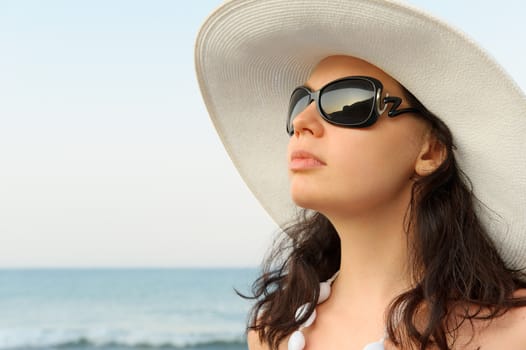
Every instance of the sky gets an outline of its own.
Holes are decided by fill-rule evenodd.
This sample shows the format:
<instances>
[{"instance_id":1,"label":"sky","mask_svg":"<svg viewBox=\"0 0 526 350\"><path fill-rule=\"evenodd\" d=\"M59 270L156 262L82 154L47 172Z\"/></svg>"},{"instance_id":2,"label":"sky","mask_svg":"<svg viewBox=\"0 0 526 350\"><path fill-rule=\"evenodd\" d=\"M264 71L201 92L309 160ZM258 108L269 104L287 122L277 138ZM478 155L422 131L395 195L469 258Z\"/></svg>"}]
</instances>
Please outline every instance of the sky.
<instances>
[{"instance_id":1,"label":"sky","mask_svg":"<svg viewBox=\"0 0 526 350\"><path fill-rule=\"evenodd\" d=\"M195 78L193 46L199 27L211 11L223 2L219 0L174 1L86 0L0 0L0 268L55 267L252 267L258 265L270 245L277 226L256 200L235 170L210 121ZM526 30L523 18L526 4L520 0L496 1L410 0L409 2L455 25L480 43L526 92L526 50L521 42Z\"/></svg>"}]
</instances>

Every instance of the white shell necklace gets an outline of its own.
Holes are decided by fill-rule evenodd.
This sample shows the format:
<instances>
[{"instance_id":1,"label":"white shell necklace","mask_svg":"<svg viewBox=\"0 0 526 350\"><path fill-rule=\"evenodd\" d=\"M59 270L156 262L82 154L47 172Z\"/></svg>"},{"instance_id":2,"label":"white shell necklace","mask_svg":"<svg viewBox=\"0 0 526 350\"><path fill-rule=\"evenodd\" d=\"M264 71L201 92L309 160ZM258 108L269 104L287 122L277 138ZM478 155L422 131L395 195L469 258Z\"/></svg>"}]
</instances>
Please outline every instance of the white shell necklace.
<instances>
[{"instance_id":1,"label":"white shell necklace","mask_svg":"<svg viewBox=\"0 0 526 350\"><path fill-rule=\"evenodd\" d=\"M313 312L310 316L299 328L299 329L293 332L289 338L288 343L288 350L302 350L305 346L305 338L302 332L302 330L313 324L317 316L315 308ZM331 286L339 272L338 270L331 278L324 282L320 282L320 291L317 304L323 303L325 301L329 298L331 291ZM366 345L363 350L384 350L384 342L388 336L386 335L378 341ZM295 319L298 320L302 317L307 310L310 304L309 303L305 303L296 310Z\"/></svg>"}]
</instances>

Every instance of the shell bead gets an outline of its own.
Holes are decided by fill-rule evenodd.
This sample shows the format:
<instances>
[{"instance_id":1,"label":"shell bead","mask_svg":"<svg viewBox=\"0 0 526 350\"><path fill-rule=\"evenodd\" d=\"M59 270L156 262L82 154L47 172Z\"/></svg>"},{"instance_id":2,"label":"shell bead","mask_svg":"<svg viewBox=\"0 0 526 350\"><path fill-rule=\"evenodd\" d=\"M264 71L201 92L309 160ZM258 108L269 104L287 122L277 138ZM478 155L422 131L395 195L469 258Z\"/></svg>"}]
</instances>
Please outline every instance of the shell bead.
<instances>
[{"instance_id":1,"label":"shell bead","mask_svg":"<svg viewBox=\"0 0 526 350\"><path fill-rule=\"evenodd\" d=\"M317 317L316 309L315 308L308 318L299 328L290 335L288 342L288 350L304 350L306 343L306 341L302 330L312 325ZM317 304L319 304L327 300L331 293L331 284L337 276L339 272L338 270L329 280L320 283L320 287L319 296ZM384 350L384 341L387 337L387 334L384 338L376 342L368 344L362 350ZM305 303L296 310L295 316L295 320L298 321L305 316L310 306L310 303Z\"/></svg>"},{"instance_id":2,"label":"shell bead","mask_svg":"<svg viewBox=\"0 0 526 350\"><path fill-rule=\"evenodd\" d=\"M320 289L318 301L318 304L322 303L328 299L330 295L331 291L331 285L327 282L321 282L320 285Z\"/></svg>"},{"instance_id":3,"label":"shell bead","mask_svg":"<svg viewBox=\"0 0 526 350\"><path fill-rule=\"evenodd\" d=\"M295 320L297 321L304 316L308 309L310 305L310 303L306 303L302 305L296 310L295 316Z\"/></svg>"},{"instance_id":4,"label":"shell bead","mask_svg":"<svg viewBox=\"0 0 526 350\"><path fill-rule=\"evenodd\" d=\"M305 303L298 308L295 314L295 321L299 321L300 318L304 317L310 305L310 303ZM313 310L312 314L310 315L306 321L302 324L301 328L305 328L310 326L314 321L316 318L316 310Z\"/></svg>"},{"instance_id":5,"label":"shell bead","mask_svg":"<svg viewBox=\"0 0 526 350\"><path fill-rule=\"evenodd\" d=\"M303 333L298 330L293 332L289 338L288 343L288 350L300 350L304 349L305 345L305 339Z\"/></svg>"},{"instance_id":6,"label":"shell bead","mask_svg":"<svg viewBox=\"0 0 526 350\"><path fill-rule=\"evenodd\" d=\"M304 328L309 327L315 321L316 317L316 310L313 310L313 312L309 317L302 325L301 327Z\"/></svg>"}]
</instances>

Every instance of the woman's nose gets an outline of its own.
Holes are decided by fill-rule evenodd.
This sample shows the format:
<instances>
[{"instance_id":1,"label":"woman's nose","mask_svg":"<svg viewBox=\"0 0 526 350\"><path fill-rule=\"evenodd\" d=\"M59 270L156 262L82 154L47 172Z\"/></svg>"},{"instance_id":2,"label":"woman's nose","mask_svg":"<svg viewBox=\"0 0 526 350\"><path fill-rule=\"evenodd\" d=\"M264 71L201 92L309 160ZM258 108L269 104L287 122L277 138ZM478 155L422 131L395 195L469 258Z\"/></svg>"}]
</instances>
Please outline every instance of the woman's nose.
<instances>
[{"instance_id":1,"label":"woman's nose","mask_svg":"<svg viewBox=\"0 0 526 350\"><path fill-rule=\"evenodd\" d=\"M300 134L309 133L313 135L318 137L323 134L322 118L319 113L313 100L308 106L295 117L292 123L294 130L294 134L296 137Z\"/></svg>"}]
</instances>

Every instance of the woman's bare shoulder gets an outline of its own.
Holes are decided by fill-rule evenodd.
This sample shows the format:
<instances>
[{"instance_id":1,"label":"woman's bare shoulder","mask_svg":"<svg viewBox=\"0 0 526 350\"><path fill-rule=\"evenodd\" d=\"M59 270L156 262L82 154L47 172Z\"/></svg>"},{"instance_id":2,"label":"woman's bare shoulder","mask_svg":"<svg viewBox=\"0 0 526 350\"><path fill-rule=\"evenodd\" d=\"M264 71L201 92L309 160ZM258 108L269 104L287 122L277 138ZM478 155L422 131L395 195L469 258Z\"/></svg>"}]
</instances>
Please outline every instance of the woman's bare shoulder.
<instances>
[{"instance_id":1,"label":"woman's bare shoulder","mask_svg":"<svg viewBox=\"0 0 526 350\"><path fill-rule=\"evenodd\" d=\"M251 350L270 350L270 346L265 342L261 342L261 340L259 337L258 332L257 332L253 330L249 330L247 337L248 349ZM279 350L286 350L286 341L284 341L279 345Z\"/></svg>"},{"instance_id":2,"label":"woman's bare shoulder","mask_svg":"<svg viewBox=\"0 0 526 350\"><path fill-rule=\"evenodd\" d=\"M478 329L477 336L480 340L481 348L496 349L525 350L526 348L526 306L510 308L505 314L490 321ZM526 288L522 289L519 289L514 292L513 296L519 298L526 298Z\"/></svg>"},{"instance_id":3,"label":"woman's bare shoulder","mask_svg":"<svg viewBox=\"0 0 526 350\"><path fill-rule=\"evenodd\" d=\"M509 324L510 328L510 339L513 339L513 344L516 345L515 349L526 349L526 306L514 308L509 311L510 315L510 320ZM522 288L514 292L514 297L521 298L526 298L526 288Z\"/></svg>"},{"instance_id":4,"label":"woman's bare shoulder","mask_svg":"<svg viewBox=\"0 0 526 350\"><path fill-rule=\"evenodd\" d=\"M248 349L251 350L270 350L268 346L260 341L260 339L258 333L254 330L249 330L247 336Z\"/></svg>"}]
</instances>

